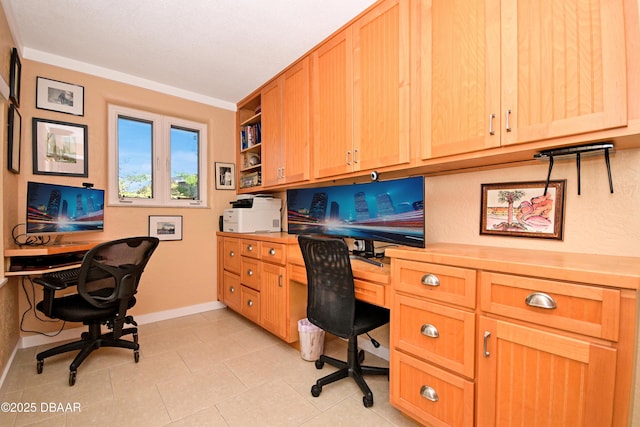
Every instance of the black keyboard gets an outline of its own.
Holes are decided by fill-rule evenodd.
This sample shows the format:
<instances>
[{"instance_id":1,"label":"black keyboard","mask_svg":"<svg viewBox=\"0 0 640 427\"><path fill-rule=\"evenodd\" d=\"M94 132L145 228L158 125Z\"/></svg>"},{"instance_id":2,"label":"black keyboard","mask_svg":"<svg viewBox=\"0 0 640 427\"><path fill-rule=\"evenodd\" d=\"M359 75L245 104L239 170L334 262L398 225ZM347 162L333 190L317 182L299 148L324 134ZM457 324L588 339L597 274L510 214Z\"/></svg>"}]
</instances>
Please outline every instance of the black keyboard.
<instances>
[{"instance_id":1,"label":"black keyboard","mask_svg":"<svg viewBox=\"0 0 640 427\"><path fill-rule=\"evenodd\" d=\"M49 272L42 275L43 279L52 278L57 279L67 284L77 284L79 275L80 268L75 268L71 269L63 270L53 272Z\"/></svg>"}]
</instances>

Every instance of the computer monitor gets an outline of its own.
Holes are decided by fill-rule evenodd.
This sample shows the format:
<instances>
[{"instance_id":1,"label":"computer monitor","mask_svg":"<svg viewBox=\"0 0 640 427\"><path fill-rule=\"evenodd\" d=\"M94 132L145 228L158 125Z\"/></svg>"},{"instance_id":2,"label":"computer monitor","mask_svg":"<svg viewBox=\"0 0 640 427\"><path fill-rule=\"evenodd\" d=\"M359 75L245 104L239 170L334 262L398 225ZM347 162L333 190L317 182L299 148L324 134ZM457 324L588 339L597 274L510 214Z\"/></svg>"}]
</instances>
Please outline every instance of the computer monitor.
<instances>
[{"instance_id":1,"label":"computer monitor","mask_svg":"<svg viewBox=\"0 0 640 427\"><path fill-rule=\"evenodd\" d=\"M104 190L98 189L37 182L27 182L26 231L28 235L50 236L57 236L56 240L60 240L63 234L94 232L104 231Z\"/></svg>"},{"instance_id":2,"label":"computer monitor","mask_svg":"<svg viewBox=\"0 0 640 427\"><path fill-rule=\"evenodd\" d=\"M311 234L346 237L364 241L366 249L362 255L371 256L373 241L386 242L415 247L425 247L425 241L424 177L419 176L393 180L377 181L360 184L318 187L287 190L288 230L289 234Z\"/></svg>"}]
</instances>

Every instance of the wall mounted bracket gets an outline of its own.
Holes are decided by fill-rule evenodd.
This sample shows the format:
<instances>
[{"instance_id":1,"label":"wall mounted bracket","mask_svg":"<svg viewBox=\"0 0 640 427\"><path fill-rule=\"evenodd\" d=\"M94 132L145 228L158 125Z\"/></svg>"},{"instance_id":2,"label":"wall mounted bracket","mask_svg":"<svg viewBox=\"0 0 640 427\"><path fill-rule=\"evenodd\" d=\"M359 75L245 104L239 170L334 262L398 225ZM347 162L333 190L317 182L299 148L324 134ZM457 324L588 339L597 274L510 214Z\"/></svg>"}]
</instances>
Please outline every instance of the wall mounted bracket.
<instances>
[{"instance_id":1,"label":"wall mounted bracket","mask_svg":"<svg viewBox=\"0 0 640 427\"><path fill-rule=\"evenodd\" d=\"M580 178L581 156L583 154L597 154L601 151L603 152L607 169L610 192L613 193L613 188L609 153L614 147L613 143L609 142L600 142L583 145L546 150L540 152L534 155L534 159L549 158L549 167L544 191L544 195L546 195L554 162L554 158L563 157L574 155L576 156L577 177L578 195L581 195L581 182Z\"/></svg>"}]
</instances>

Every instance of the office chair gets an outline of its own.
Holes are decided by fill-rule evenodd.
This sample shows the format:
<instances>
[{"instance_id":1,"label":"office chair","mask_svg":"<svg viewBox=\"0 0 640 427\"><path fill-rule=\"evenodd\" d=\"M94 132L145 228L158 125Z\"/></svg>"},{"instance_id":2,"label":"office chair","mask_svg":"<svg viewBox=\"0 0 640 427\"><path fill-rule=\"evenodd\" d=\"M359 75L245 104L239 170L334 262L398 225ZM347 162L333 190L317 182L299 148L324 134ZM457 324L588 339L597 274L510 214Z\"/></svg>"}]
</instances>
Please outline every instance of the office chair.
<instances>
[{"instance_id":1,"label":"office chair","mask_svg":"<svg viewBox=\"0 0 640 427\"><path fill-rule=\"evenodd\" d=\"M309 321L327 332L342 338L348 339L348 350L346 362L322 354L315 363L316 369L322 369L325 362L340 369L318 380L311 388L311 394L317 398L325 385L347 377L352 377L363 392L363 402L365 407L371 407L373 403L373 394L363 378L364 374L389 375L389 368L362 366L364 351L358 352L358 335L366 333L389 322L389 313L387 309L357 300L355 296L353 275L347 245L342 239L305 236L299 236L298 240L302 253L307 273L308 291L307 316Z\"/></svg>"},{"instance_id":2,"label":"office chair","mask_svg":"<svg viewBox=\"0 0 640 427\"><path fill-rule=\"evenodd\" d=\"M37 372L42 374L45 358L70 351L80 350L70 365L69 386L75 385L78 367L93 350L106 346L126 348L134 350L134 362L139 362L139 348L136 324L132 316L127 316L127 310L134 306L136 302L135 296L140 278L146 265L160 241L154 237L133 237L111 241L97 245L85 254L76 279L66 282L54 273L46 274L33 280L43 287L43 300L37 304L36 308L50 318L73 322L81 322L88 327L88 332L83 332L80 340L55 347L37 354ZM77 284L77 293L55 298L55 292ZM134 341L125 340L120 337L131 334ZM110 331L102 334L101 327L104 323ZM130 324L135 327L124 328L124 324Z\"/></svg>"}]
</instances>

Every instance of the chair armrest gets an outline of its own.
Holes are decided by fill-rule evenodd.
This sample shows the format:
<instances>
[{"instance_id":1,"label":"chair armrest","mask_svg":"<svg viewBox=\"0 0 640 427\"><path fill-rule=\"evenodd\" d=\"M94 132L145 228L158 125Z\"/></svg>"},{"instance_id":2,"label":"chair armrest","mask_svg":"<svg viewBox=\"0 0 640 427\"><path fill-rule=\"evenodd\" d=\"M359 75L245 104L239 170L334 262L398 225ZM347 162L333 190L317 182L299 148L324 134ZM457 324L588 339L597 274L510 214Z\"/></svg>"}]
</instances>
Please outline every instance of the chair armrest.
<instances>
[{"instance_id":1,"label":"chair armrest","mask_svg":"<svg viewBox=\"0 0 640 427\"><path fill-rule=\"evenodd\" d=\"M53 291L65 289L69 286L63 282L63 281L57 278L51 277L43 278L45 277L39 277L32 280L36 283L42 286L46 289Z\"/></svg>"}]
</instances>

